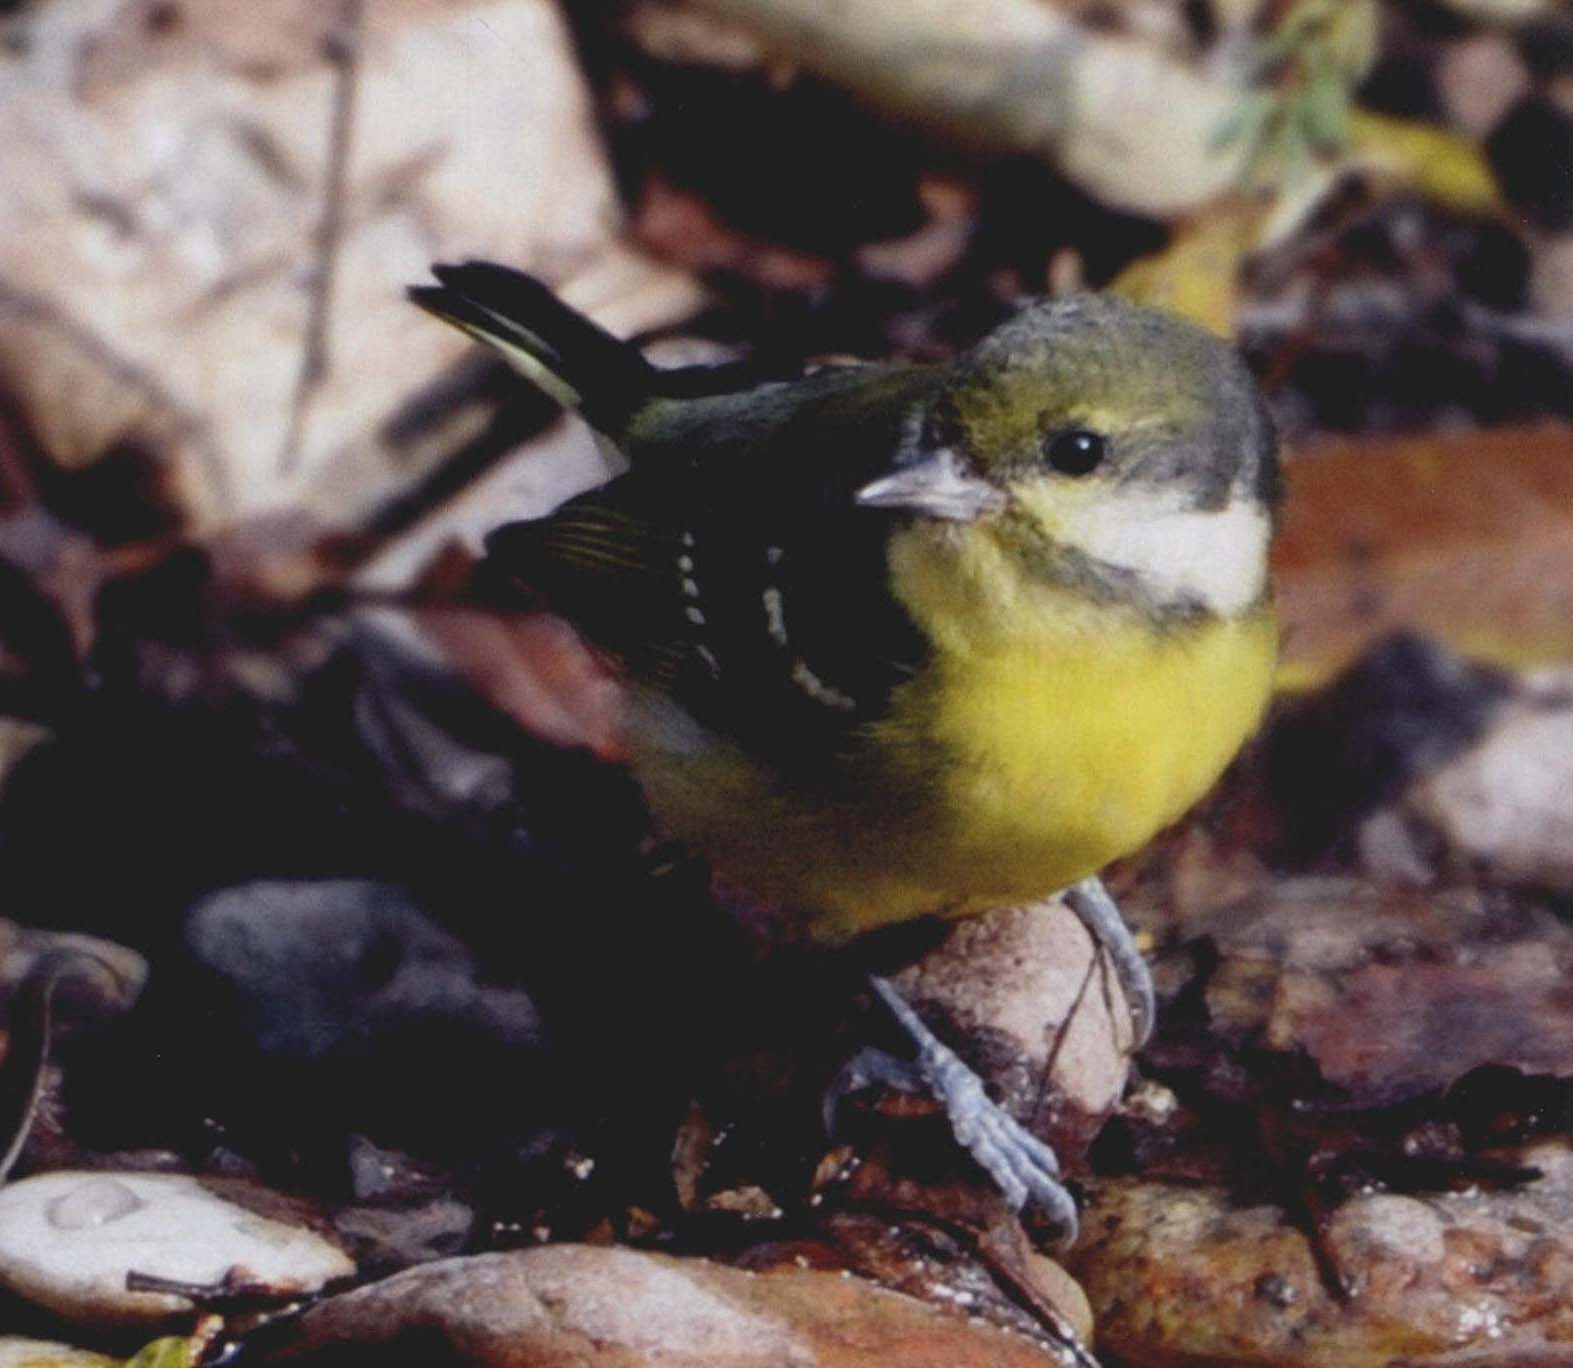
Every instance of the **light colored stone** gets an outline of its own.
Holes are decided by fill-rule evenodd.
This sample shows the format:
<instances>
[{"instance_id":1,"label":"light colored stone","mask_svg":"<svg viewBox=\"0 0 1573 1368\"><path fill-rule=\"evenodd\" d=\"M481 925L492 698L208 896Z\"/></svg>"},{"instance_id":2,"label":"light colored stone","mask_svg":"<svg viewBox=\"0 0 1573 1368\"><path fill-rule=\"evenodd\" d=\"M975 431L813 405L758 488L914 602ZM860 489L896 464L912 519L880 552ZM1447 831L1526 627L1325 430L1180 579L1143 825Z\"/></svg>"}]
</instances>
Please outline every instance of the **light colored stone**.
<instances>
[{"instance_id":1,"label":"light colored stone","mask_svg":"<svg viewBox=\"0 0 1573 1368\"><path fill-rule=\"evenodd\" d=\"M122 1361L61 1343L0 1335L0 1368L116 1368Z\"/></svg>"},{"instance_id":2,"label":"light colored stone","mask_svg":"<svg viewBox=\"0 0 1573 1368\"><path fill-rule=\"evenodd\" d=\"M1573 348L1573 287L1573 232L1537 240L1533 254L1529 286L1531 301L1537 313L1554 326L1560 324L1562 345L1566 354Z\"/></svg>"},{"instance_id":3,"label":"light colored stone","mask_svg":"<svg viewBox=\"0 0 1573 1368\"><path fill-rule=\"evenodd\" d=\"M1018 1119L1031 1126L1038 1111L1055 1122L1055 1144L1075 1145L1089 1140L1120 1096L1127 1075L1132 1023L1118 984L1096 956L1092 940L1073 911L1055 899L959 919L941 946L894 979L909 1002L937 1006L955 1022L954 1044L985 1054L976 1061Z\"/></svg>"},{"instance_id":4,"label":"light colored stone","mask_svg":"<svg viewBox=\"0 0 1573 1368\"><path fill-rule=\"evenodd\" d=\"M1354 1197L1339 1208L1331 1224L1328 1237L1336 1250L1352 1249L1362 1244L1377 1253L1400 1256L1419 1264L1435 1264L1445 1256L1444 1223L1437 1209L1418 1199L1397 1194L1376 1193Z\"/></svg>"},{"instance_id":5,"label":"light colored stone","mask_svg":"<svg viewBox=\"0 0 1573 1368\"><path fill-rule=\"evenodd\" d=\"M1517 706L1508 709L1478 745L1420 782L1407 797L1406 806L1439 832L1450 851L1463 860L1481 862L1498 879L1573 891L1573 705L1557 707Z\"/></svg>"},{"instance_id":6,"label":"light colored stone","mask_svg":"<svg viewBox=\"0 0 1573 1368\"><path fill-rule=\"evenodd\" d=\"M1529 72L1509 35L1485 30L1444 47L1439 55L1436 72L1437 86L1452 121L1467 135L1483 140L1520 97L1532 87Z\"/></svg>"},{"instance_id":7,"label":"light colored stone","mask_svg":"<svg viewBox=\"0 0 1573 1368\"><path fill-rule=\"evenodd\" d=\"M888 1368L892 1364L963 1368L1051 1368L1056 1360L1030 1341L990 1326L975 1324L848 1275L794 1268L759 1275L697 1259L679 1259L621 1248L561 1245L429 1263L316 1305L299 1320L300 1338L282 1349L279 1362L337 1361L352 1346L403 1362L402 1354L455 1355L480 1368L734 1368Z\"/></svg>"},{"instance_id":8,"label":"light colored stone","mask_svg":"<svg viewBox=\"0 0 1573 1368\"><path fill-rule=\"evenodd\" d=\"M341 1250L306 1229L268 1219L216 1196L190 1176L161 1174L61 1171L34 1176L0 1190L0 1284L61 1316L93 1324L151 1322L191 1310L191 1302L179 1296L126 1291L126 1275L131 1271L197 1284L217 1284L233 1271L283 1293L316 1291L330 1281L352 1275L355 1267Z\"/></svg>"}]
</instances>

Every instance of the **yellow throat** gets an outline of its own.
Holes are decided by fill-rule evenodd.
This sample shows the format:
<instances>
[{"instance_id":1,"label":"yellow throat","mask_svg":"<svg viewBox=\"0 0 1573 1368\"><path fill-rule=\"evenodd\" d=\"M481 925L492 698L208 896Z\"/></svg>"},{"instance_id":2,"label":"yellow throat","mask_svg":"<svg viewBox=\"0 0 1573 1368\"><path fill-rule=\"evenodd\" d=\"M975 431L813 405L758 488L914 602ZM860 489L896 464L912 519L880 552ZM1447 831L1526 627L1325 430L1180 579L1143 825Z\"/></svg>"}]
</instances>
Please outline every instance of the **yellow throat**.
<instances>
[{"instance_id":1,"label":"yellow throat","mask_svg":"<svg viewBox=\"0 0 1573 1368\"><path fill-rule=\"evenodd\" d=\"M916 547L893 546L894 580L935 647L931 668L905 688L885 722L890 750L915 768L907 782L931 792L940 828L910 852L913 879L951 897L946 910L957 913L1055 891L1140 847L1182 815L1212 785L1256 727L1269 698L1277 631L1269 603L1234 617L1207 616L1160 626L1118 605L1100 604L1072 591L1023 582L982 539L969 538L957 553L974 561L959 574ZM896 904L837 899L837 930L857 930L904 915Z\"/></svg>"}]
</instances>

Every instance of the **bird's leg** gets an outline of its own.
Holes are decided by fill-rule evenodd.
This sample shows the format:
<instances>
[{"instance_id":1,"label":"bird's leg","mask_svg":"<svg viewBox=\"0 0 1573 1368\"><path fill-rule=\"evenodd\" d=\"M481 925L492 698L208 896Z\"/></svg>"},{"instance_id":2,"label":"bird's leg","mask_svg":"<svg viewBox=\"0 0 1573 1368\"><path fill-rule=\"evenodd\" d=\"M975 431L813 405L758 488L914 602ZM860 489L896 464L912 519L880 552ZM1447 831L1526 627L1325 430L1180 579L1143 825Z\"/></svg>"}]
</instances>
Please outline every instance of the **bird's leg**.
<instances>
[{"instance_id":1,"label":"bird's leg","mask_svg":"<svg viewBox=\"0 0 1573 1368\"><path fill-rule=\"evenodd\" d=\"M981 1079L953 1051L943 1044L887 979L870 974L869 985L918 1048L914 1060L905 1061L873 1048L859 1052L844 1068L826 1096L826 1125L831 1128L840 1098L863 1087L880 1084L911 1092L928 1091L943 1104L956 1138L997 1185L1014 1211L1032 1201L1053 1226L1055 1244L1070 1244L1078 1231L1075 1202L1061 1181L1059 1163L1052 1148L1032 1134L987 1096Z\"/></svg>"},{"instance_id":2,"label":"bird's leg","mask_svg":"<svg viewBox=\"0 0 1573 1368\"><path fill-rule=\"evenodd\" d=\"M1133 1049L1140 1049L1151 1037L1156 1012L1154 987L1150 972L1117 905L1098 876L1092 875L1064 890L1063 898L1108 959L1120 986L1131 1016L1133 1033Z\"/></svg>"},{"instance_id":3,"label":"bird's leg","mask_svg":"<svg viewBox=\"0 0 1573 1368\"><path fill-rule=\"evenodd\" d=\"M1052 1148L1026 1129L987 1096L981 1079L937 1037L887 979L870 974L869 985L917 1047L916 1057L906 1061L877 1049L864 1049L846 1064L825 1097L825 1128L832 1130L839 1101L850 1092L877 1084L912 1092L928 1091L943 1104L957 1139L991 1177L1015 1210L1032 1201L1048 1218L1062 1243L1073 1241L1077 1227L1076 1205L1061 1180L1058 1160ZM1109 960L1130 1012L1135 1049L1150 1037L1155 1015L1155 996L1150 973L1117 906L1100 879L1094 875L1066 889L1062 897Z\"/></svg>"}]
</instances>

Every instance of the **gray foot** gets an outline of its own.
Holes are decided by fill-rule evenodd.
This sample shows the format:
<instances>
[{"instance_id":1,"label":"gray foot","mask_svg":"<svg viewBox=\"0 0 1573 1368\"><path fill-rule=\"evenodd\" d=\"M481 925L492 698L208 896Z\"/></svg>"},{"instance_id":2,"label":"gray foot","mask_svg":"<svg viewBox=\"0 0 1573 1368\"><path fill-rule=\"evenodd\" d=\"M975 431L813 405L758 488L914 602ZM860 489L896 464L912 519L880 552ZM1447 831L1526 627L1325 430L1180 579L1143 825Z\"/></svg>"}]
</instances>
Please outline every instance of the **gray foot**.
<instances>
[{"instance_id":1,"label":"gray foot","mask_svg":"<svg viewBox=\"0 0 1573 1368\"><path fill-rule=\"evenodd\" d=\"M1130 1010L1134 1035L1134 1048L1139 1049L1151 1036L1156 1012L1154 988L1150 972L1118 907L1098 876L1094 875L1074 884L1063 893L1065 901L1109 960Z\"/></svg>"},{"instance_id":2,"label":"gray foot","mask_svg":"<svg viewBox=\"0 0 1573 1368\"><path fill-rule=\"evenodd\" d=\"M1053 1149L1017 1122L987 1096L981 1079L938 1039L896 989L882 977L870 976L871 987L917 1046L917 1057L909 1063L877 1050L863 1050L848 1063L826 1096L827 1129L832 1124L840 1098L861 1087L882 1084L906 1091L928 1091L943 1104L957 1140L994 1181L1014 1211L1031 1202L1044 1214L1054 1231L1054 1243L1069 1244L1075 1237L1078 1219L1074 1201L1060 1179L1060 1167Z\"/></svg>"}]
</instances>

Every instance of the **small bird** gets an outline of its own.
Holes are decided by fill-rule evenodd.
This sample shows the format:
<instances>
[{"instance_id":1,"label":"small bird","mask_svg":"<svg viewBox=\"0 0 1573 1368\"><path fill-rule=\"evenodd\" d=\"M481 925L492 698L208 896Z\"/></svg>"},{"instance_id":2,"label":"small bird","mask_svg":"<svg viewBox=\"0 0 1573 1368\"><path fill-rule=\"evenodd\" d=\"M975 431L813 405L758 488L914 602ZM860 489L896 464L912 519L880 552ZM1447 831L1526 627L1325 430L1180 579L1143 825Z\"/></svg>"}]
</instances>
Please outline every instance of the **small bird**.
<instances>
[{"instance_id":1,"label":"small bird","mask_svg":"<svg viewBox=\"0 0 1573 1368\"><path fill-rule=\"evenodd\" d=\"M1110 955L1144 1038L1153 1002L1144 963L1096 873L1176 820L1211 786L1257 725L1268 699L1277 643L1266 562L1280 487L1273 429L1249 373L1228 346L1191 324L1102 295L1030 303L955 361L823 367L800 378L761 382L733 366L661 371L526 275L492 263L433 267L439 285L412 287L413 301L495 349L544 392L582 415L628 458L628 472L539 519L505 524L487 539L489 566L568 619L626 680L628 754L657 822L815 941L839 941L910 918L969 914L1062 891ZM918 1042L918 1070L947 1105L957 1133L1016 1205L1035 1197L1064 1230L1076 1219L1050 1150L1004 1115L886 982L874 987Z\"/></svg>"}]
</instances>

